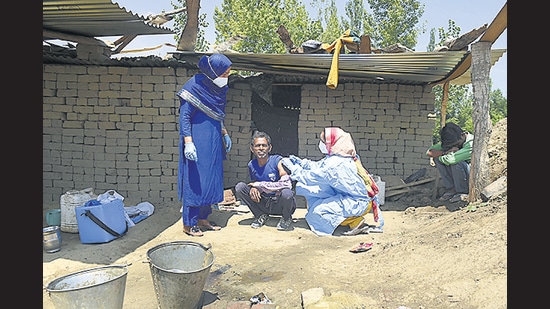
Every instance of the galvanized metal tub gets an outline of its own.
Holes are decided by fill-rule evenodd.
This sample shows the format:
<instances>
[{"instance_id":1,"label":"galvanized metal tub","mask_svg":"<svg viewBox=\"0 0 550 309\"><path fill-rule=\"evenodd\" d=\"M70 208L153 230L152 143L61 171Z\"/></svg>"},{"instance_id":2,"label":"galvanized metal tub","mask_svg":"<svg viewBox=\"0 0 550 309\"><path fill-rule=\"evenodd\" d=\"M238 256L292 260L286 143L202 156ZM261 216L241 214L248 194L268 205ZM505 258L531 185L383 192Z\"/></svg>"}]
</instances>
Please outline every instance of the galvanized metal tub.
<instances>
[{"instance_id":1,"label":"galvanized metal tub","mask_svg":"<svg viewBox=\"0 0 550 309\"><path fill-rule=\"evenodd\" d=\"M164 309L170 309L174 308L183 309L191 309L202 308L202 296L204 287L215 258L210 248L199 243L188 241L175 241L158 245L152 248L147 251L147 257L149 264L159 308Z\"/></svg>"},{"instance_id":2,"label":"galvanized metal tub","mask_svg":"<svg viewBox=\"0 0 550 309\"><path fill-rule=\"evenodd\" d=\"M47 286L47 290L52 301L57 309L92 308L103 308L122 309L128 270L126 265L113 265L100 267L84 270L69 274L51 281Z\"/></svg>"}]
</instances>

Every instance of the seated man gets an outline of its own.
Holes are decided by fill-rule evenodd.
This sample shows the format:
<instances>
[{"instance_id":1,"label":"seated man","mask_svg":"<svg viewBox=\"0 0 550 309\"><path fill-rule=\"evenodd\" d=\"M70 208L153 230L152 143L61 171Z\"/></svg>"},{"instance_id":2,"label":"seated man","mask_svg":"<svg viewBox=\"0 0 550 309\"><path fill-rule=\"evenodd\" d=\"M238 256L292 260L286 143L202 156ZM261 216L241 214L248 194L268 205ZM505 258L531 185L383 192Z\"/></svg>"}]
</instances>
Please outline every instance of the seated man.
<instances>
[{"instance_id":1,"label":"seated man","mask_svg":"<svg viewBox=\"0 0 550 309\"><path fill-rule=\"evenodd\" d=\"M249 173L251 181L247 184L243 182L237 183L235 187L235 194L236 198L248 206L255 218L251 225L252 228L260 228L268 221L271 215L282 215L276 229L284 231L292 230L292 216L296 209L295 193L292 189L292 183L289 176L282 166L281 161L282 157L279 155L268 155L272 148L270 136L263 132L256 131L253 135L251 142L250 149L255 156L248 164Z\"/></svg>"},{"instance_id":2,"label":"seated man","mask_svg":"<svg viewBox=\"0 0 550 309\"><path fill-rule=\"evenodd\" d=\"M290 176L293 181L297 181L295 194L304 196L307 201L307 213L305 218L311 230L319 236L331 235L339 225L348 225L352 230L345 235L355 235L357 231L368 231L368 224L365 228L363 215L367 213L372 209L375 216L375 222L380 218L379 232L384 223L378 205L378 189L373 180L361 164L359 157L356 153L355 146L350 134L339 128L333 127L327 127L320 134L319 150L327 156L317 162L306 159L301 159L292 155L282 160L283 165L290 170Z\"/></svg>"},{"instance_id":3,"label":"seated man","mask_svg":"<svg viewBox=\"0 0 550 309\"><path fill-rule=\"evenodd\" d=\"M440 135L441 141L428 149L426 153L433 161L441 176L446 192L438 199L442 201L448 200L455 202L466 198L469 191L469 184L470 164L474 135L464 131L454 123L450 122L440 129Z\"/></svg>"}]
</instances>

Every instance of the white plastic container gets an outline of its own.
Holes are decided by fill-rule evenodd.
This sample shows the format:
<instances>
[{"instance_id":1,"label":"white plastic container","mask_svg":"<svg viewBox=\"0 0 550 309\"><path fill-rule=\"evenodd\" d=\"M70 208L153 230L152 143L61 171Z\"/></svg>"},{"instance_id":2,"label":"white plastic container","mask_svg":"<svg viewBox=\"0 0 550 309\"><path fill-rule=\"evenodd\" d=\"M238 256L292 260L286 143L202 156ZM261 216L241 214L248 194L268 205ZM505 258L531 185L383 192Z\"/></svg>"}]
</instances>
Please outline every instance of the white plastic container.
<instances>
[{"instance_id":1,"label":"white plastic container","mask_svg":"<svg viewBox=\"0 0 550 309\"><path fill-rule=\"evenodd\" d=\"M378 198L379 196L380 205L384 205L385 201L385 182L381 180L381 177L376 175L372 175L372 177L374 180L379 189Z\"/></svg>"},{"instance_id":2,"label":"white plastic container","mask_svg":"<svg viewBox=\"0 0 550 309\"><path fill-rule=\"evenodd\" d=\"M93 188L88 188L81 190L70 190L64 194L60 197L61 219L61 231L71 233L79 233L78 224L76 216L76 207L84 205L87 201L98 198L93 192Z\"/></svg>"}]
</instances>

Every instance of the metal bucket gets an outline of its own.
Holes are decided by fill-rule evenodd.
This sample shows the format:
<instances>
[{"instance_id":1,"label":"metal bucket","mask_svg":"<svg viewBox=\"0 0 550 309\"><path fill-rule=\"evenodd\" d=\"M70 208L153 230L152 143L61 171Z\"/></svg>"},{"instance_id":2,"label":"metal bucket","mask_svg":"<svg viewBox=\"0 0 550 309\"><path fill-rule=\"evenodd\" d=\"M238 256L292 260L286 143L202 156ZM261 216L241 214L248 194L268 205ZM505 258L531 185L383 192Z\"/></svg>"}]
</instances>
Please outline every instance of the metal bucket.
<instances>
[{"instance_id":1,"label":"metal bucket","mask_svg":"<svg viewBox=\"0 0 550 309\"><path fill-rule=\"evenodd\" d=\"M43 228L43 249L48 253L52 253L60 251L62 243L61 235L59 226L51 226Z\"/></svg>"},{"instance_id":2,"label":"metal bucket","mask_svg":"<svg viewBox=\"0 0 550 309\"><path fill-rule=\"evenodd\" d=\"M204 287L212 265L215 259L210 247L207 247L199 243L188 241L175 241L158 245L148 250L147 255L158 303L160 309L191 309L202 308L202 296Z\"/></svg>"},{"instance_id":3,"label":"metal bucket","mask_svg":"<svg viewBox=\"0 0 550 309\"><path fill-rule=\"evenodd\" d=\"M94 268L73 273L56 279L48 284L47 290L51 299L54 304L56 309L91 308L97 308L122 309L124 297L126 281L128 270L125 264L108 266Z\"/></svg>"}]
</instances>

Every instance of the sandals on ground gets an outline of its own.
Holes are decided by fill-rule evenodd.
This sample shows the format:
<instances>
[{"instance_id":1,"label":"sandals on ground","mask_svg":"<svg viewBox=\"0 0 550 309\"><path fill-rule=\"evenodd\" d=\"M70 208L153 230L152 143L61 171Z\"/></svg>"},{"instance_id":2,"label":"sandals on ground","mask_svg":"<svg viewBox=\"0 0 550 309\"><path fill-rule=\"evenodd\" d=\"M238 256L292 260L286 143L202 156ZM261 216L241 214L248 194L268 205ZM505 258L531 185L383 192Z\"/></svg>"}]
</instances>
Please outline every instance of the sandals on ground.
<instances>
[{"instance_id":1,"label":"sandals on ground","mask_svg":"<svg viewBox=\"0 0 550 309\"><path fill-rule=\"evenodd\" d=\"M213 231L217 231L221 230L221 227L216 225L216 223L212 222L208 222L208 224L202 225L199 224L199 227L204 230Z\"/></svg>"},{"instance_id":2,"label":"sandals on ground","mask_svg":"<svg viewBox=\"0 0 550 309\"><path fill-rule=\"evenodd\" d=\"M196 237L200 237L204 235L203 234L201 230L198 226L192 226L189 231L189 232L185 230L185 226L183 230L184 232L184 233L190 236Z\"/></svg>"},{"instance_id":3,"label":"sandals on ground","mask_svg":"<svg viewBox=\"0 0 550 309\"><path fill-rule=\"evenodd\" d=\"M372 249L373 243L365 243L361 242L358 246L356 246L349 250L350 252L354 253L365 252L371 249Z\"/></svg>"},{"instance_id":4,"label":"sandals on ground","mask_svg":"<svg viewBox=\"0 0 550 309\"><path fill-rule=\"evenodd\" d=\"M347 236L351 236L360 234L379 233L383 233L383 228L372 225L366 224L364 224L348 231L342 233L342 235Z\"/></svg>"},{"instance_id":5,"label":"sandals on ground","mask_svg":"<svg viewBox=\"0 0 550 309\"><path fill-rule=\"evenodd\" d=\"M354 228L349 230L342 233L342 235L347 236L352 236L357 235L363 233L368 234L370 226L363 221L363 222Z\"/></svg>"},{"instance_id":6,"label":"sandals on ground","mask_svg":"<svg viewBox=\"0 0 550 309\"><path fill-rule=\"evenodd\" d=\"M220 226L212 225L202 225L199 227L205 230L216 231L222 230Z\"/></svg>"},{"instance_id":7,"label":"sandals on ground","mask_svg":"<svg viewBox=\"0 0 550 309\"><path fill-rule=\"evenodd\" d=\"M438 199L441 201L446 201L452 198L456 193L454 192L446 192Z\"/></svg>"}]
</instances>

